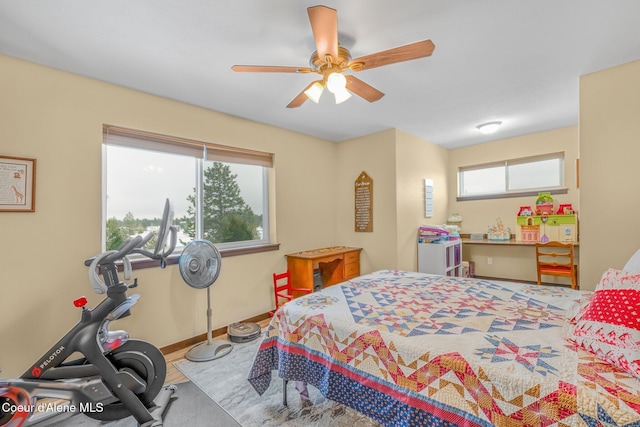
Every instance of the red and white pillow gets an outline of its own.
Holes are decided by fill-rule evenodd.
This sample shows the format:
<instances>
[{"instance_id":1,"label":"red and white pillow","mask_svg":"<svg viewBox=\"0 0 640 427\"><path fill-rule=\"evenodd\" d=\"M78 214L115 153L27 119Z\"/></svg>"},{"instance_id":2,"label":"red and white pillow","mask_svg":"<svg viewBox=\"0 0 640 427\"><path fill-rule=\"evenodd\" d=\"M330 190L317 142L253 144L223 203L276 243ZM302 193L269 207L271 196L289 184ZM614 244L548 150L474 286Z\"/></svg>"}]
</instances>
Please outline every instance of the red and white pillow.
<instances>
[{"instance_id":1,"label":"red and white pillow","mask_svg":"<svg viewBox=\"0 0 640 427\"><path fill-rule=\"evenodd\" d=\"M609 269L603 276L585 309L577 321L573 334L575 342L598 357L640 378L640 274L622 270Z\"/></svg>"}]
</instances>

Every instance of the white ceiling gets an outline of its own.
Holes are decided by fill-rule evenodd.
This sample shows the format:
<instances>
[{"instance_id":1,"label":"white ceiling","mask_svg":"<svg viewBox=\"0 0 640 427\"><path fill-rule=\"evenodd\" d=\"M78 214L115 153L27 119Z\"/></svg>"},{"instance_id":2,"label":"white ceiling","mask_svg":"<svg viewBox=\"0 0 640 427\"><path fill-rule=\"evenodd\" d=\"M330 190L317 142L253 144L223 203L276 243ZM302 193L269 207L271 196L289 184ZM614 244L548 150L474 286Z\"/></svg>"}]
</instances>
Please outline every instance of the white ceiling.
<instances>
[{"instance_id":1,"label":"white ceiling","mask_svg":"<svg viewBox=\"0 0 640 427\"><path fill-rule=\"evenodd\" d=\"M299 0L0 0L0 53L134 89L334 141L343 140L395 127L447 148L453 148L578 124L579 114L579 76L640 58L640 1L636 0L328 0L324 2ZM436 46L433 56L359 72L357 76L387 95L371 104L356 96L338 106L325 94L318 105L307 101L299 109L284 108L317 75L261 73L235 73L230 69L233 64L305 66L315 48L306 8L320 3L337 9L340 43L349 49L354 58L429 38ZM500 119L504 126L495 135L483 136L475 128L479 123Z\"/></svg>"}]
</instances>

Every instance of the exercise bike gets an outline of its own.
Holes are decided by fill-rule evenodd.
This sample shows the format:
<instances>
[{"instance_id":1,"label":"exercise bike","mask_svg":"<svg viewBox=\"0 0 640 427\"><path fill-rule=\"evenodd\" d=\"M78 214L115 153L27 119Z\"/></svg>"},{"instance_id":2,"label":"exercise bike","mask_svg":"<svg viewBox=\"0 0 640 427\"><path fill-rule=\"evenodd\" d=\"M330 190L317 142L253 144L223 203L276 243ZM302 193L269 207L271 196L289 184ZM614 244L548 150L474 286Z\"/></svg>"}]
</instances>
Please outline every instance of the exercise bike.
<instances>
[{"instance_id":1,"label":"exercise bike","mask_svg":"<svg viewBox=\"0 0 640 427\"><path fill-rule=\"evenodd\" d=\"M153 237L155 233L128 238L117 250L109 251L85 261L93 290L99 294L106 294L105 298L93 309L86 308L87 300L83 296L74 301L74 305L82 310L80 321L17 379L0 379L0 426L16 427L23 426L44 426L81 412L94 419L105 421L117 420L132 415L142 427L161 426L163 413L176 387L171 385L165 386L166 362L159 349L145 341L130 339L127 331L109 331L109 324L113 321L130 315L130 309L141 295L125 295L129 289L137 286L137 278L131 285L119 280L118 264L122 263L125 281L131 278L131 264L127 256L131 254L140 254L158 261L163 269L166 264L166 257L174 250L176 243L176 229L172 226L173 210L170 202L167 198L154 252L142 249ZM80 353L83 357L67 361L75 353ZM42 403L52 401L65 403Z\"/></svg>"}]
</instances>

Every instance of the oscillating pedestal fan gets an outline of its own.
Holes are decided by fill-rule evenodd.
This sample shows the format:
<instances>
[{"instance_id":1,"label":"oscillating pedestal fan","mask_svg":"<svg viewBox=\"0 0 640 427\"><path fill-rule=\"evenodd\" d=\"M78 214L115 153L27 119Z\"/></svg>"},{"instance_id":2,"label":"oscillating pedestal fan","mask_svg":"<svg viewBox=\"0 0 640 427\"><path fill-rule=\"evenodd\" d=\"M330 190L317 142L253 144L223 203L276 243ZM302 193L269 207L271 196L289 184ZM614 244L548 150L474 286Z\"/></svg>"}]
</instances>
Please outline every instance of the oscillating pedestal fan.
<instances>
[{"instance_id":1,"label":"oscillating pedestal fan","mask_svg":"<svg viewBox=\"0 0 640 427\"><path fill-rule=\"evenodd\" d=\"M224 341L213 341L211 336L212 334L212 313L210 295L210 287L218 277L220 271L221 261L221 255L215 246L210 242L206 240L194 240L185 247L179 259L179 269L183 279L189 286L198 289L207 288L207 341L198 344L192 348L186 353L185 357L189 360L196 362L213 360L221 357L229 353L232 349L232 344Z\"/></svg>"}]
</instances>

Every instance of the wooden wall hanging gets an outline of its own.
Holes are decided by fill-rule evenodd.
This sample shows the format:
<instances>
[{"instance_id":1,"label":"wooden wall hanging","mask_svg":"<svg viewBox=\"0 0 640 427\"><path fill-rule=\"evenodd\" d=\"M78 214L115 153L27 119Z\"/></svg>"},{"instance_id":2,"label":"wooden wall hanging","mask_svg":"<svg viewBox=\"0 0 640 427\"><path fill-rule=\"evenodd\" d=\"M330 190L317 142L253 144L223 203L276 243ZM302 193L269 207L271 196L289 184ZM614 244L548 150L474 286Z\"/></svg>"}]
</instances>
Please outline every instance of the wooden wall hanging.
<instances>
[{"instance_id":1,"label":"wooden wall hanging","mask_svg":"<svg viewBox=\"0 0 640 427\"><path fill-rule=\"evenodd\" d=\"M354 183L354 218L355 232L373 232L373 181L363 170Z\"/></svg>"}]
</instances>

